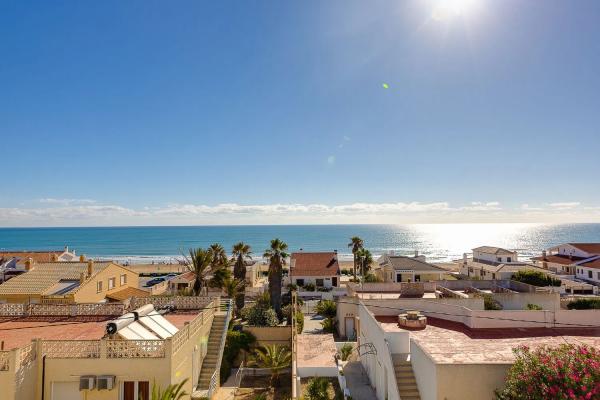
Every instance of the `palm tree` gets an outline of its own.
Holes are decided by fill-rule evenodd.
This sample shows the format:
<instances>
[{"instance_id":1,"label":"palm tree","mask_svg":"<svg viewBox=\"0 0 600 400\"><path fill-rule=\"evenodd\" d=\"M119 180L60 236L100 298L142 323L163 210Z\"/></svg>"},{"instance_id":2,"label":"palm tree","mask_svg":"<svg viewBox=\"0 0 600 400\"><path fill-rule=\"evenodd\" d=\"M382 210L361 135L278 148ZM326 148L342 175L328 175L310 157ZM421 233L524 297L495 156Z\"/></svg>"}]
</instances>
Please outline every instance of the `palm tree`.
<instances>
[{"instance_id":1,"label":"palm tree","mask_svg":"<svg viewBox=\"0 0 600 400\"><path fill-rule=\"evenodd\" d=\"M229 266L229 261L226 254L225 250L221 244L216 243L211 245L208 249L211 255L211 271L213 276L210 283L211 287L221 288L225 280L231 276L231 273L228 268Z\"/></svg>"},{"instance_id":2,"label":"palm tree","mask_svg":"<svg viewBox=\"0 0 600 400\"><path fill-rule=\"evenodd\" d=\"M371 253L368 249L362 248L356 253L356 257L358 262L358 266L360 267L361 274L364 280L364 276L369 272L373 258Z\"/></svg>"},{"instance_id":3,"label":"palm tree","mask_svg":"<svg viewBox=\"0 0 600 400\"><path fill-rule=\"evenodd\" d=\"M233 299L237 299L238 294L244 292L245 286L245 282L234 278L229 277L223 281L222 289L226 294L228 298ZM239 311L239 309L236 302L236 310Z\"/></svg>"},{"instance_id":4,"label":"palm tree","mask_svg":"<svg viewBox=\"0 0 600 400\"><path fill-rule=\"evenodd\" d=\"M153 384L151 398L153 400L179 400L186 396L190 395L183 389L183 385L187 382L187 378L178 384L172 384L166 387L164 391L154 382Z\"/></svg>"},{"instance_id":5,"label":"palm tree","mask_svg":"<svg viewBox=\"0 0 600 400\"><path fill-rule=\"evenodd\" d=\"M282 370L289 367L291 364L291 353L286 347L278 345L267 345L256 349L255 351L254 358L250 364L262 368L267 368L271 370L271 376L270 387L278 386L279 376Z\"/></svg>"},{"instance_id":6,"label":"palm tree","mask_svg":"<svg viewBox=\"0 0 600 400\"><path fill-rule=\"evenodd\" d=\"M282 278L282 269L285 264L285 259L289 256L286 251L288 247L286 243L277 238L272 240L271 241L271 246L264 253L263 257L269 259L269 290L271 305L276 312L279 318L281 318L281 300Z\"/></svg>"},{"instance_id":7,"label":"palm tree","mask_svg":"<svg viewBox=\"0 0 600 400\"><path fill-rule=\"evenodd\" d=\"M350 243L348 243L348 247L352 249L353 257L353 275L355 280L356 280L357 274L357 252L361 249L362 249L364 244L363 240L359 237L355 236L350 238Z\"/></svg>"},{"instance_id":8,"label":"palm tree","mask_svg":"<svg viewBox=\"0 0 600 400\"><path fill-rule=\"evenodd\" d=\"M252 260L251 253L251 247L243 242L239 242L233 246L232 251L232 257L231 262L234 262L234 269L233 274L236 279L241 281L245 281L246 275L246 260ZM245 302L245 291L241 290L237 295L235 299L236 304L236 308L239 310L243 309Z\"/></svg>"},{"instance_id":9,"label":"palm tree","mask_svg":"<svg viewBox=\"0 0 600 400\"><path fill-rule=\"evenodd\" d=\"M215 268L219 266L227 266L229 261L227 255L223 246L219 243L215 243L209 246L209 250L212 256L211 267Z\"/></svg>"},{"instance_id":10,"label":"palm tree","mask_svg":"<svg viewBox=\"0 0 600 400\"><path fill-rule=\"evenodd\" d=\"M190 271L195 272L195 280L193 286L193 291L196 296L200 294L208 275L211 271L210 264L211 266L212 256L210 252L201 248L189 249L189 258L185 256L184 262Z\"/></svg>"}]
</instances>

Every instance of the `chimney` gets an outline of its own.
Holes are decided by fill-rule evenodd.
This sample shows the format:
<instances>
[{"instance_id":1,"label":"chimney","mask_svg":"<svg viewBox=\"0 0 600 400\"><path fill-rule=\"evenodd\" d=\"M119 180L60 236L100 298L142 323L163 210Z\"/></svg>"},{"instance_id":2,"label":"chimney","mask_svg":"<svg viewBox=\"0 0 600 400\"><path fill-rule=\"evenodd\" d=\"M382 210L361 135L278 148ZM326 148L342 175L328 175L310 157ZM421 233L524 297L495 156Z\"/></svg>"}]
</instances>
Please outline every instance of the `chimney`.
<instances>
[{"instance_id":1,"label":"chimney","mask_svg":"<svg viewBox=\"0 0 600 400\"><path fill-rule=\"evenodd\" d=\"M542 253L542 258L545 259L546 259L547 255L547 254L546 250L543 250Z\"/></svg>"},{"instance_id":2,"label":"chimney","mask_svg":"<svg viewBox=\"0 0 600 400\"><path fill-rule=\"evenodd\" d=\"M84 273L80 273L80 284L83 284L85 281L85 275Z\"/></svg>"},{"instance_id":3,"label":"chimney","mask_svg":"<svg viewBox=\"0 0 600 400\"><path fill-rule=\"evenodd\" d=\"M32 258L28 258L25 262L25 270L27 271L31 271L29 270L33 269L33 265L34 263Z\"/></svg>"},{"instance_id":4,"label":"chimney","mask_svg":"<svg viewBox=\"0 0 600 400\"><path fill-rule=\"evenodd\" d=\"M87 263L87 276L90 277L92 275L93 271L94 261L90 259Z\"/></svg>"},{"instance_id":5,"label":"chimney","mask_svg":"<svg viewBox=\"0 0 600 400\"><path fill-rule=\"evenodd\" d=\"M58 258L56 254L54 253L53 253L50 258L51 258L51 262L57 262L58 260Z\"/></svg>"},{"instance_id":6,"label":"chimney","mask_svg":"<svg viewBox=\"0 0 600 400\"><path fill-rule=\"evenodd\" d=\"M69 251L69 249L68 245L65 245L64 247L64 251L67 252Z\"/></svg>"},{"instance_id":7,"label":"chimney","mask_svg":"<svg viewBox=\"0 0 600 400\"><path fill-rule=\"evenodd\" d=\"M468 260L468 256L467 253L463 253L463 263L465 263L466 264Z\"/></svg>"},{"instance_id":8,"label":"chimney","mask_svg":"<svg viewBox=\"0 0 600 400\"><path fill-rule=\"evenodd\" d=\"M79 256L79 261L81 262L85 262L85 254L84 256L83 254Z\"/></svg>"},{"instance_id":9,"label":"chimney","mask_svg":"<svg viewBox=\"0 0 600 400\"><path fill-rule=\"evenodd\" d=\"M415 250L415 258L418 258L419 254L419 251L417 250Z\"/></svg>"}]
</instances>

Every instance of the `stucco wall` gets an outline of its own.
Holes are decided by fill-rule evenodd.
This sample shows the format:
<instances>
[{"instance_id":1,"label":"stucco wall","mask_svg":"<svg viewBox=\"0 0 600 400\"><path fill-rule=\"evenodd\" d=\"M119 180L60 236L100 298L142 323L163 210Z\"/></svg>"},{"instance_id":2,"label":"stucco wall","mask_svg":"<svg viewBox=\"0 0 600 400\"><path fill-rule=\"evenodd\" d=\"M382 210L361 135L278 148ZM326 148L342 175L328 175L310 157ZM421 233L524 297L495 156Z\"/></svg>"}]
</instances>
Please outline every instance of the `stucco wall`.
<instances>
[{"instance_id":1,"label":"stucco wall","mask_svg":"<svg viewBox=\"0 0 600 400\"><path fill-rule=\"evenodd\" d=\"M481 400L494 399L494 390L503 387L506 374L511 364L488 363L484 364L438 364L415 342L411 340L411 361L420 394L421 400Z\"/></svg>"},{"instance_id":2,"label":"stucco wall","mask_svg":"<svg viewBox=\"0 0 600 400\"><path fill-rule=\"evenodd\" d=\"M139 282L139 275L134 272L115 264L111 264L92 278L84 283L74 294L74 300L78 303L93 303L102 301L106 296L108 294L130 287L138 288ZM123 285L120 285L120 275L127 275L127 283ZM108 281L111 278L115 278L115 287L109 290ZM102 291L97 293L97 282L102 280Z\"/></svg>"},{"instance_id":3,"label":"stucco wall","mask_svg":"<svg viewBox=\"0 0 600 400\"><path fill-rule=\"evenodd\" d=\"M504 387L504 380L510 364L491 364L440 364L436 365L437 388L437 395L436 400L490 400L495 399L494 389ZM427 400L423 396L421 400Z\"/></svg>"},{"instance_id":4,"label":"stucco wall","mask_svg":"<svg viewBox=\"0 0 600 400\"><path fill-rule=\"evenodd\" d=\"M291 348L291 325L289 326L266 327L248 326L244 326L244 330L253 334L257 340L254 346L274 345L274 344L287 346Z\"/></svg>"},{"instance_id":5,"label":"stucco wall","mask_svg":"<svg viewBox=\"0 0 600 400\"><path fill-rule=\"evenodd\" d=\"M495 293L491 296L502 305L504 310L525 310L528 304L535 304L540 306L545 310L554 311L560 309L560 295L557 293Z\"/></svg>"}]
</instances>

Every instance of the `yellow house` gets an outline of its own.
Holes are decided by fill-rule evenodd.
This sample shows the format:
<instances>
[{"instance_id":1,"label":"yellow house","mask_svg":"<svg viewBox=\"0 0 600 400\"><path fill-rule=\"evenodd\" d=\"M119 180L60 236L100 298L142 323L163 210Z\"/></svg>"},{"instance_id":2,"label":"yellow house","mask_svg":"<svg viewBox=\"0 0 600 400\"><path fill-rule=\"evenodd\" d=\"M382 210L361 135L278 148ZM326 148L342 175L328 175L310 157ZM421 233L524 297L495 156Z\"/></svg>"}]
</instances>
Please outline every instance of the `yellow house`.
<instances>
[{"instance_id":1,"label":"yellow house","mask_svg":"<svg viewBox=\"0 0 600 400\"><path fill-rule=\"evenodd\" d=\"M115 310L122 304L100 304L71 306L62 304L0 304L0 338L4 347L0 352L0 399L5 400L149 400L153 385L165 387L185 380L184 391L209 397L218 386L220 361L223 351L223 340L230 317L231 303L221 308L219 299L195 297L163 297L154 304L153 298L148 298L151 310L167 299L177 310L165 313L156 313L158 321L143 322L143 314L131 313L115 315ZM126 336L117 334L126 328L120 327L115 334L108 327L115 322L131 328ZM204 374L216 384L207 388L202 387ZM32 325L31 318L33 308L40 308L36 311L39 321ZM62 312L64 307L72 309L68 317L53 315ZM144 338L134 337L132 332L150 336ZM173 328L166 336L163 327ZM47 315L39 314L43 308Z\"/></svg>"},{"instance_id":2,"label":"yellow house","mask_svg":"<svg viewBox=\"0 0 600 400\"><path fill-rule=\"evenodd\" d=\"M0 303L46 303L50 302L67 303L95 303L103 301L111 294L129 287L138 288L139 278L137 273L117 264L110 262L95 262L91 260L84 262L72 262L34 263L29 260L26 266L27 272L15 277L0 285Z\"/></svg>"},{"instance_id":3,"label":"yellow house","mask_svg":"<svg viewBox=\"0 0 600 400\"><path fill-rule=\"evenodd\" d=\"M414 257L400 256L385 254L378 259L378 267L374 269L374 273L384 282L394 282L398 283L403 282L423 282L435 280L442 280L447 271L425 261L425 257L417 254Z\"/></svg>"}]
</instances>

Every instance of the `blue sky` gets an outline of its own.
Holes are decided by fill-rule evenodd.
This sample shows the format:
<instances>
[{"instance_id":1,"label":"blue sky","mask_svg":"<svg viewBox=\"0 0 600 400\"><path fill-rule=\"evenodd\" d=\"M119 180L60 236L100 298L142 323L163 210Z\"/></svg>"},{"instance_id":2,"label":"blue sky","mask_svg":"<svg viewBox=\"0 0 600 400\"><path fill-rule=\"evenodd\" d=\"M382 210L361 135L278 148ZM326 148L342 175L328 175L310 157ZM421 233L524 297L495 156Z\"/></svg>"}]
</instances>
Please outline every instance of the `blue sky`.
<instances>
[{"instance_id":1,"label":"blue sky","mask_svg":"<svg viewBox=\"0 0 600 400\"><path fill-rule=\"evenodd\" d=\"M184 1L172 2L142 1L0 2L0 130L4 160L0 173L4 189L0 193L0 225L68 225L375 222L600 221L600 112L600 1L524 1L459 0L345 1Z\"/></svg>"}]
</instances>

